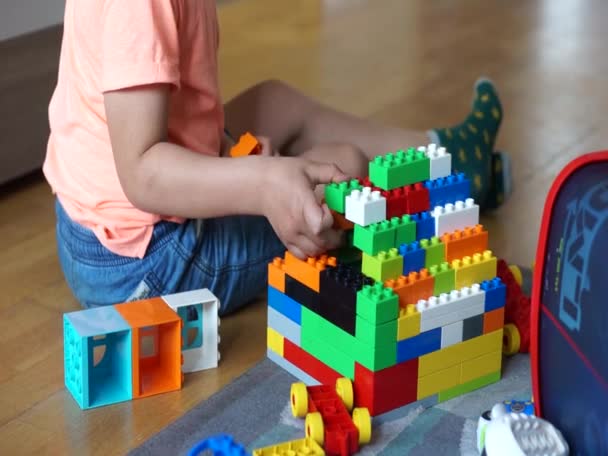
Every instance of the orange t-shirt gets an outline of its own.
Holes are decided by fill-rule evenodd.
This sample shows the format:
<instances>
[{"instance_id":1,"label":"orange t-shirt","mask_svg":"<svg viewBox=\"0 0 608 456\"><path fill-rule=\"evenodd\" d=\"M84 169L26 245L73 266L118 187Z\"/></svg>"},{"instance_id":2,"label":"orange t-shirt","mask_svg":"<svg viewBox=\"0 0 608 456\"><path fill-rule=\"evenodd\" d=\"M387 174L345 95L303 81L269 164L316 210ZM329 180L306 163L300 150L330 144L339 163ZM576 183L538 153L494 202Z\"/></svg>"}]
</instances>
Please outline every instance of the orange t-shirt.
<instances>
[{"instance_id":1,"label":"orange t-shirt","mask_svg":"<svg viewBox=\"0 0 608 456\"><path fill-rule=\"evenodd\" d=\"M219 35L215 0L66 0L64 30L57 85L49 106L50 135L45 163L43 168L46 178L68 214L73 220L91 229L106 248L122 256L143 258L151 238L154 224L163 219L184 220L139 211L128 201L119 182L112 153L103 100L104 92L157 83L172 84L168 132L171 141L199 153L219 154L223 127L223 109L218 83L217 54Z\"/></svg>"}]
</instances>

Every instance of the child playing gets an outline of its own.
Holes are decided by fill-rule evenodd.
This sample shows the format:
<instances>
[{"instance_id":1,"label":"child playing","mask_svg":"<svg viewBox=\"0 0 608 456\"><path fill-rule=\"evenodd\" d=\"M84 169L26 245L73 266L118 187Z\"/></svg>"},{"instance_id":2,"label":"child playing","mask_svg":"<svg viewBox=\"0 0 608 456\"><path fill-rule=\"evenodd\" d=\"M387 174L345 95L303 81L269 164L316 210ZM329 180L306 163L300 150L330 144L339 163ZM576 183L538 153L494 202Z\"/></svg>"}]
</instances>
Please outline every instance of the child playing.
<instances>
[{"instance_id":1,"label":"child playing","mask_svg":"<svg viewBox=\"0 0 608 456\"><path fill-rule=\"evenodd\" d=\"M319 205L314 192L317 186L367 174L367 162L378 154L435 141L453 151L455 167L472 177L474 196L487 207L497 206L502 190L493 160L500 166L500 156L492 153L502 115L501 106L491 82L481 79L476 85L471 113L461 125L424 133L380 126L328 108L278 81L267 81L249 89L223 106L218 87L217 49L219 33L214 0L176 0L67 0L58 81L49 109L51 133L43 172L57 197L57 240L60 261L69 286L83 307L98 306L206 287L222 300L221 314L233 311L257 296L265 288L267 263L287 248L300 257L315 255L339 244L340 234L332 229L332 217L327 207ZM225 128L236 137L249 130L263 143L263 155L238 158L227 157L232 142L224 132Z\"/></svg>"}]
</instances>

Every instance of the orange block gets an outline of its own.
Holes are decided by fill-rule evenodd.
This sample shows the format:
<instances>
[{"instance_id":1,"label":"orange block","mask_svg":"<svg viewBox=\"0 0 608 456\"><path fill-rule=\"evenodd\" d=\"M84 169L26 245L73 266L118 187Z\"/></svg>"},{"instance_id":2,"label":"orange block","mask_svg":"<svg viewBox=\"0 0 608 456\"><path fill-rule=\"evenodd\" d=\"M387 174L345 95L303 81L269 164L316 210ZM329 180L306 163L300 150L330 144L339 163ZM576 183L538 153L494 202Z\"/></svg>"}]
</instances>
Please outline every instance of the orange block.
<instances>
[{"instance_id":1,"label":"orange block","mask_svg":"<svg viewBox=\"0 0 608 456\"><path fill-rule=\"evenodd\" d=\"M132 367L133 397L138 398L171 391L180 390L182 383L181 366L182 362L181 349L181 332L182 322L179 316L160 298L144 300L114 305L116 309L132 328Z\"/></svg>"},{"instance_id":2,"label":"orange block","mask_svg":"<svg viewBox=\"0 0 608 456\"><path fill-rule=\"evenodd\" d=\"M336 266L336 258L325 255L317 257L310 257L305 261L301 260L293 255L289 252L286 251L283 270L290 276L297 280L301 283L318 292L320 289L320 272L325 269L326 266Z\"/></svg>"},{"instance_id":3,"label":"orange block","mask_svg":"<svg viewBox=\"0 0 608 456\"><path fill-rule=\"evenodd\" d=\"M480 253L488 249L488 232L484 230L483 226L478 224L474 227L468 227L463 230L458 230L441 236L441 240L445 245L446 261L450 262L455 259L460 259L466 256L471 256L476 253Z\"/></svg>"},{"instance_id":4,"label":"orange block","mask_svg":"<svg viewBox=\"0 0 608 456\"><path fill-rule=\"evenodd\" d=\"M399 304L401 308L406 308L408 304L415 304L421 299L427 299L433 295L434 287L434 277L429 274L428 270L424 268L417 272L411 272L406 276L403 275L396 279L392 279L385 282L385 286L393 289L399 298Z\"/></svg>"},{"instance_id":5,"label":"orange block","mask_svg":"<svg viewBox=\"0 0 608 456\"><path fill-rule=\"evenodd\" d=\"M331 210L332 215L334 220L333 227L335 229L342 230L346 231L354 229L354 223L346 219L344 215L337 212L333 210Z\"/></svg>"},{"instance_id":6,"label":"orange block","mask_svg":"<svg viewBox=\"0 0 608 456\"><path fill-rule=\"evenodd\" d=\"M285 293L285 278L284 263L283 259L278 257L274 258L273 262L268 264L268 284L283 293Z\"/></svg>"},{"instance_id":7,"label":"orange block","mask_svg":"<svg viewBox=\"0 0 608 456\"><path fill-rule=\"evenodd\" d=\"M238 143L231 148L230 153L230 157L239 157L251 155L257 155L261 153L261 145L255 136L254 136L248 132L241 136Z\"/></svg>"},{"instance_id":8,"label":"orange block","mask_svg":"<svg viewBox=\"0 0 608 456\"><path fill-rule=\"evenodd\" d=\"M504 324L504 307L502 307L485 313L484 316L483 333L486 334L502 328L503 328Z\"/></svg>"}]
</instances>

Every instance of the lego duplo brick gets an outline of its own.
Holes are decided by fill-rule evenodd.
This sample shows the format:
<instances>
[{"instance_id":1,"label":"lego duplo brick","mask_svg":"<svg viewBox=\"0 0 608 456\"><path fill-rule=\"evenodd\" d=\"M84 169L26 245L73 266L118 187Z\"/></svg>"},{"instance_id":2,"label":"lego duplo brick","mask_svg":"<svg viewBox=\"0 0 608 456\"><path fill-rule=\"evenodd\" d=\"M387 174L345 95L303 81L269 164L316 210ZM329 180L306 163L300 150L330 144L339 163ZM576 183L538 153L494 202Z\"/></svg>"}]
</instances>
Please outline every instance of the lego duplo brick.
<instances>
[{"instance_id":1,"label":"lego duplo brick","mask_svg":"<svg viewBox=\"0 0 608 456\"><path fill-rule=\"evenodd\" d=\"M347 182L335 183L330 183L325 186L325 201L329 208L341 214L345 214L345 198L354 190L360 190L364 187L355 179Z\"/></svg>"},{"instance_id":2,"label":"lego duplo brick","mask_svg":"<svg viewBox=\"0 0 608 456\"><path fill-rule=\"evenodd\" d=\"M465 394L499 381L501 376L500 371L497 371L472 380L453 387L440 392L438 398L439 402L443 402Z\"/></svg>"},{"instance_id":3,"label":"lego duplo brick","mask_svg":"<svg viewBox=\"0 0 608 456\"><path fill-rule=\"evenodd\" d=\"M423 184L429 193L429 199L430 207L443 206L450 203L454 204L457 201L464 201L471 196L470 193L470 182L463 173L457 173L449 176L427 181Z\"/></svg>"},{"instance_id":4,"label":"lego duplo brick","mask_svg":"<svg viewBox=\"0 0 608 456\"><path fill-rule=\"evenodd\" d=\"M397 342L392 342L386 345L378 345L374 347L369 346L357 341L357 355L354 360L360 363L360 364L373 371L377 371L395 365L397 362Z\"/></svg>"},{"instance_id":5,"label":"lego duplo brick","mask_svg":"<svg viewBox=\"0 0 608 456\"><path fill-rule=\"evenodd\" d=\"M338 326L327 320L321 316L307 309L303 309L302 313L301 340L308 339L322 339L338 350L354 358L356 347L356 339L354 335L347 332ZM307 351L306 345L301 346Z\"/></svg>"},{"instance_id":6,"label":"lego duplo brick","mask_svg":"<svg viewBox=\"0 0 608 456\"><path fill-rule=\"evenodd\" d=\"M354 245L363 252L369 255L375 255L381 251L386 251L395 246L396 234L396 227L388 220L386 220L381 222L364 227L360 225L355 225L354 232Z\"/></svg>"},{"instance_id":7,"label":"lego duplo brick","mask_svg":"<svg viewBox=\"0 0 608 456\"><path fill-rule=\"evenodd\" d=\"M469 286L473 284L479 284L486 280L490 280L496 277L497 269L497 259L493 255L491 251L487 250L482 253L477 253L470 257L465 257L460 260L453 260L451 264L455 271L456 283L456 288L460 288L465 286Z\"/></svg>"},{"instance_id":8,"label":"lego duplo brick","mask_svg":"<svg viewBox=\"0 0 608 456\"><path fill-rule=\"evenodd\" d=\"M284 350L284 337L279 333L271 327L267 327L267 348L271 350L283 358Z\"/></svg>"},{"instance_id":9,"label":"lego duplo brick","mask_svg":"<svg viewBox=\"0 0 608 456\"><path fill-rule=\"evenodd\" d=\"M368 285L363 287L357 294L357 298L356 313L371 323L378 325L396 319L398 315L399 311L398 297L392 289L384 287L380 282L373 285Z\"/></svg>"},{"instance_id":10,"label":"lego duplo brick","mask_svg":"<svg viewBox=\"0 0 608 456\"><path fill-rule=\"evenodd\" d=\"M432 330L421 333L413 337L407 339L401 340L397 342L397 363L404 362L421 356L439 350L441 346L441 328L437 328Z\"/></svg>"},{"instance_id":11,"label":"lego duplo brick","mask_svg":"<svg viewBox=\"0 0 608 456\"><path fill-rule=\"evenodd\" d=\"M273 308L268 305L267 320L267 325L280 335L290 340L297 345L300 345L301 331L301 326Z\"/></svg>"},{"instance_id":12,"label":"lego duplo brick","mask_svg":"<svg viewBox=\"0 0 608 456\"><path fill-rule=\"evenodd\" d=\"M292 364L322 384L335 384L337 379L343 377L342 375L304 350L288 340L284 340L284 358Z\"/></svg>"},{"instance_id":13,"label":"lego duplo brick","mask_svg":"<svg viewBox=\"0 0 608 456\"><path fill-rule=\"evenodd\" d=\"M333 210L331 210L332 215L333 219L333 224L332 226L334 229L346 231L352 231L354 228L354 223L346 219L346 217L342 214Z\"/></svg>"},{"instance_id":14,"label":"lego duplo brick","mask_svg":"<svg viewBox=\"0 0 608 456\"><path fill-rule=\"evenodd\" d=\"M285 293L285 272L283 268L284 262L282 258L275 258L268 266L268 285L278 290L283 293Z\"/></svg>"},{"instance_id":15,"label":"lego duplo brick","mask_svg":"<svg viewBox=\"0 0 608 456\"><path fill-rule=\"evenodd\" d=\"M389 219L393 217L401 216L406 213L406 195L403 187L399 187L392 190L382 190L381 194L386 200L387 207L387 211L386 215Z\"/></svg>"},{"instance_id":16,"label":"lego duplo brick","mask_svg":"<svg viewBox=\"0 0 608 456\"><path fill-rule=\"evenodd\" d=\"M297 324L301 324L301 311L302 307L300 304L290 297L269 285L267 298L268 306L274 309L287 317Z\"/></svg>"},{"instance_id":17,"label":"lego duplo brick","mask_svg":"<svg viewBox=\"0 0 608 456\"><path fill-rule=\"evenodd\" d=\"M401 217L396 219L391 219L391 223L396 226L396 233L395 246L397 246L415 241L417 234L416 236L417 223L408 215L404 215Z\"/></svg>"},{"instance_id":18,"label":"lego duplo brick","mask_svg":"<svg viewBox=\"0 0 608 456\"><path fill-rule=\"evenodd\" d=\"M320 290L320 273L328 266L336 266L336 258L325 255L317 257L311 257L304 261L296 257L288 251L286 250L283 268L287 275L288 275L317 292Z\"/></svg>"},{"instance_id":19,"label":"lego duplo brick","mask_svg":"<svg viewBox=\"0 0 608 456\"><path fill-rule=\"evenodd\" d=\"M355 380L353 384L356 407L367 407L373 417L416 401L417 396L418 368L418 359L411 360L374 372L357 363L355 365Z\"/></svg>"},{"instance_id":20,"label":"lego duplo brick","mask_svg":"<svg viewBox=\"0 0 608 456\"><path fill-rule=\"evenodd\" d=\"M506 285L497 277L490 280L481 282L480 286L482 290L486 293L485 306L485 312L489 312L491 311L505 306L506 298Z\"/></svg>"},{"instance_id":21,"label":"lego duplo brick","mask_svg":"<svg viewBox=\"0 0 608 456\"><path fill-rule=\"evenodd\" d=\"M393 289L398 296L400 307L404 308L409 304L415 304L421 299L425 299L433 296L434 286L434 277L430 275L426 269L422 269L418 272L410 272L407 276L403 275L395 279L389 280L385 282L385 286Z\"/></svg>"},{"instance_id":22,"label":"lego duplo brick","mask_svg":"<svg viewBox=\"0 0 608 456\"><path fill-rule=\"evenodd\" d=\"M464 341L477 337L483 334L484 318L484 314L479 314L462 320L463 324L463 328L462 339Z\"/></svg>"},{"instance_id":23,"label":"lego duplo brick","mask_svg":"<svg viewBox=\"0 0 608 456\"><path fill-rule=\"evenodd\" d=\"M317 337L307 337L304 331L302 339L302 348L321 362L330 367L344 377L354 378L354 359L348 355L344 353Z\"/></svg>"},{"instance_id":24,"label":"lego duplo brick","mask_svg":"<svg viewBox=\"0 0 608 456\"><path fill-rule=\"evenodd\" d=\"M325 456L325 452L323 449L314 439L307 437L307 438L285 442L277 445L273 445L253 450L252 455L253 456Z\"/></svg>"},{"instance_id":25,"label":"lego duplo brick","mask_svg":"<svg viewBox=\"0 0 608 456\"><path fill-rule=\"evenodd\" d=\"M370 187L365 187L361 190L354 190L346 197L345 204L345 215L346 219L356 224L365 226L385 220L387 218L386 207L386 199L381 195L379 191L372 191Z\"/></svg>"},{"instance_id":26,"label":"lego duplo brick","mask_svg":"<svg viewBox=\"0 0 608 456\"><path fill-rule=\"evenodd\" d=\"M416 223L416 240L428 239L436 235L436 221L431 212L423 212L411 215L411 220Z\"/></svg>"},{"instance_id":27,"label":"lego duplo brick","mask_svg":"<svg viewBox=\"0 0 608 456\"><path fill-rule=\"evenodd\" d=\"M357 315L356 322L356 326L355 335L357 339L365 345L373 347L387 345L391 343L396 343L397 337L397 319L376 325Z\"/></svg>"},{"instance_id":28,"label":"lego duplo brick","mask_svg":"<svg viewBox=\"0 0 608 456\"><path fill-rule=\"evenodd\" d=\"M424 268L425 262L426 250L422 248L419 241L414 241L408 244L401 244L398 249L399 254L403 257L403 275L418 271Z\"/></svg>"},{"instance_id":29,"label":"lego duplo brick","mask_svg":"<svg viewBox=\"0 0 608 456\"><path fill-rule=\"evenodd\" d=\"M458 321L441 327L441 350L455 344L459 343L463 341L463 337L464 321Z\"/></svg>"},{"instance_id":30,"label":"lego duplo brick","mask_svg":"<svg viewBox=\"0 0 608 456\"><path fill-rule=\"evenodd\" d=\"M355 335L356 323L356 313L354 308L350 307L348 308L333 304L330 299L324 298L322 296L322 304L319 313L320 316L337 327L353 336Z\"/></svg>"},{"instance_id":31,"label":"lego duplo brick","mask_svg":"<svg viewBox=\"0 0 608 456\"><path fill-rule=\"evenodd\" d=\"M404 308L400 308L400 312L397 324L397 340L399 341L416 336L420 333L420 314L417 310L415 304L409 304Z\"/></svg>"},{"instance_id":32,"label":"lego duplo brick","mask_svg":"<svg viewBox=\"0 0 608 456\"><path fill-rule=\"evenodd\" d=\"M421 331L427 331L434 328L438 328L471 317L484 313L485 297L485 292L480 289L479 285L475 284L471 287L465 287L451 291L449 294L443 294L438 297L433 296L426 300L419 300L416 305L421 315Z\"/></svg>"},{"instance_id":33,"label":"lego duplo brick","mask_svg":"<svg viewBox=\"0 0 608 456\"><path fill-rule=\"evenodd\" d=\"M429 211L431 207L430 202L429 192L422 182L418 182L404 187L405 199L405 213L410 214L420 213L422 212Z\"/></svg>"},{"instance_id":34,"label":"lego duplo brick","mask_svg":"<svg viewBox=\"0 0 608 456\"><path fill-rule=\"evenodd\" d=\"M420 245L425 251L425 263L424 267L428 269L429 267L443 263L445 260L445 247L438 237L433 237L429 239L424 239L420 240Z\"/></svg>"},{"instance_id":35,"label":"lego duplo brick","mask_svg":"<svg viewBox=\"0 0 608 456\"><path fill-rule=\"evenodd\" d=\"M434 278L434 286L433 295L438 296L443 293L447 293L456 288L455 271L448 262L444 262L438 265L434 265L429 268L429 272Z\"/></svg>"},{"instance_id":36,"label":"lego duplo brick","mask_svg":"<svg viewBox=\"0 0 608 456\"><path fill-rule=\"evenodd\" d=\"M460 383L460 365L449 367L437 372L432 373L425 376L420 376L420 371L419 374L417 389L417 399L422 399L450 388L454 387Z\"/></svg>"},{"instance_id":37,"label":"lego duplo brick","mask_svg":"<svg viewBox=\"0 0 608 456\"><path fill-rule=\"evenodd\" d=\"M401 150L394 153L389 153L383 156L378 156L369 163L369 177L372 183L384 190L388 190L428 180L430 176L430 161L424 152L418 152L413 147L405 151Z\"/></svg>"},{"instance_id":38,"label":"lego duplo brick","mask_svg":"<svg viewBox=\"0 0 608 456\"><path fill-rule=\"evenodd\" d=\"M431 213L435 223L435 231L433 235L440 237L447 233L473 226L479 224L479 206L474 202L472 198L468 198L464 201L458 201L454 204L449 203L443 206L436 206Z\"/></svg>"},{"instance_id":39,"label":"lego duplo brick","mask_svg":"<svg viewBox=\"0 0 608 456\"><path fill-rule=\"evenodd\" d=\"M425 152L430 161L429 170L430 168L429 179L433 180L450 175L452 170L451 155L447 152L445 147L438 147L434 144L429 144L429 146L425 148L420 148L418 149Z\"/></svg>"},{"instance_id":40,"label":"lego duplo brick","mask_svg":"<svg viewBox=\"0 0 608 456\"><path fill-rule=\"evenodd\" d=\"M301 305L302 306L318 312L321 305L320 294L307 286L301 283L292 277L286 274L285 289L285 295L289 297L292 301Z\"/></svg>"},{"instance_id":41,"label":"lego duplo brick","mask_svg":"<svg viewBox=\"0 0 608 456\"><path fill-rule=\"evenodd\" d=\"M502 346L499 350L486 354L474 359L463 361L461 368L460 384L465 383L475 379L501 370L502 358Z\"/></svg>"},{"instance_id":42,"label":"lego duplo brick","mask_svg":"<svg viewBox=\"0 0 608 456\"><path fill-rule=\"evenodd\" d=\"M292 375L300 381L304 383L309 386L320 384L318 380L314 378L310 375L287 360L279 355L271 349L267 349L267 358Z\"/></svg>"},{"instance_id":43,"label":"lego duplo brick","mask_svg":"<svg viewBox=\"0 0 608 456\"><path fill-rule=\"evenodd\" d=\"M373 256L363 253L362 258L362 272L367 276L372 278L377 281L382 282L392 278L397 278L402 274L403 268L403 257L398 254L398 251L395 247L387 251L380 251L377 255Z\"/></svg>"},{"instance_id":44,"label":"lego duplo brick","mask_svg":"<svg viewBox=\"0 0 608 456\"><path fill-rule=\"evenodd\" d=\"M490 311L485 313L484 314L483 333L486 334L492 332L501 328L504 326L504 306ZM487 291L486 294L487 297Z\"/></svg>"},{"instance_id":45,"label":"lego duplo brick","mask_svg":"<svg viewBox=\"0 0 608 456\"><path fill-rule=\"evenodd\" d=\"M471 256L477 253L481 253L488 249L488 232L479 224L472 227L466 227L462 230L457 230L453 232L442 235L441 239L445 246L446 261L450 262L456 259L460 259L467 256Z\"/></svg>"}]
</instances>

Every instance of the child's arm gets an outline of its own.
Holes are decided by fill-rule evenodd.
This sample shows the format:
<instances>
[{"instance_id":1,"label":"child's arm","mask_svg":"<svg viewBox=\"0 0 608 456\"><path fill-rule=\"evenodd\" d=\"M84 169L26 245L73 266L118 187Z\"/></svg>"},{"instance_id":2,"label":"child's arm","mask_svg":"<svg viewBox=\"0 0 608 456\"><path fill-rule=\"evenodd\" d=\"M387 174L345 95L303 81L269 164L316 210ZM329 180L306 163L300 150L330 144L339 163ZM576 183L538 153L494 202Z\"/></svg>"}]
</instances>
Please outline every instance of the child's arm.
<instances>
[{"instance_id":1,"label":"child's arm","mask_svg":"<svg viewBox=\"0 0 608 456\"><path fill-rule=\"evenodd\" d=\"M337 245L339 235L331 229L332 217L326 206L319 206L313 192L315 185L347 179L336 166L303 159L256 156L233 159L202 155L168 142L169 85L157 85L106 93L104 98L107 118L117 172L125 194L134 206L147 212L191 218L205 218L238 214L263 215L267 217L283 243L298 256L313 255Z\"/></svg>"}]
</instances>

